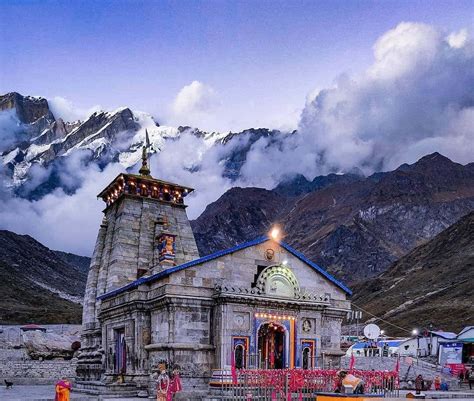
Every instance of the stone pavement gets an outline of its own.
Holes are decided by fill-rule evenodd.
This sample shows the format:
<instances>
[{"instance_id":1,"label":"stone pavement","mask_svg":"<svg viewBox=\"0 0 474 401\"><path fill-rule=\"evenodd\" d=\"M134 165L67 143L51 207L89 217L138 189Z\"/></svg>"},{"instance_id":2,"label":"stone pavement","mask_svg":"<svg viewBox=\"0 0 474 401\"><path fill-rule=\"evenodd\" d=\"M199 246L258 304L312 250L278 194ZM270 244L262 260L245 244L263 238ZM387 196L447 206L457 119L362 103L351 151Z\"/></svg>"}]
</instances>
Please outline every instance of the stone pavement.
<instances>
[{"instance_id":1,"label":"stone pavement","mask_svg":"<svg viewBox=\"0 0 474 401\"><path fill-rule=\"evenodd\" d=\"M425 391L426 399L434 399L442 401L443 400L451 400L456 399L474 401L474 391L467 390L463 391ZM406 394L413 391L400 390L400 394L399 398L387 398L384 400L398 400L402 399L406 400Z\"/></svg>"},{"instance_id":2,"label":"stone pavement","mask_svg":"<svg viewBox=\"0 0 474 401\"><path fill-rule=\"evenodd\" d=\"M7 390L4 386L0 387L0 401L54 401L54 385L46 385L22 386L15 386L11 389ZM467 400L474 401L474 391L462 391L440 392L430 391L426 393L428 399L436 399L439 401L444 401L456 399L467 401ZM99 401L98 396L88 396L81 394L73 393L71 395L71 401ZM142 401L147 400L147 398L107 398L106 401ZM394 401L407 400L405 398L407 391L400 391L400 398L386 398L385 401Z\"/></svg>"},{"instance_id":3,"label":"stone pavement","mask_svg":"<svg viewBox=\"0 0 474 401\"><path fill-rule=\"evenodd\" d=\"M7 390L4 386L0 387L0 401L54 401L55 396L54 393L55 385L36 385L32 386L20 385L16 386L14 385L12 389ZM89 396L72 392L71 395L71 401L97 401L100 399L96 396ZM144 398L122 398L118 399L114 398L107 398L107 401L143 401L148 399Z\"/></svg>"}]
</instances>

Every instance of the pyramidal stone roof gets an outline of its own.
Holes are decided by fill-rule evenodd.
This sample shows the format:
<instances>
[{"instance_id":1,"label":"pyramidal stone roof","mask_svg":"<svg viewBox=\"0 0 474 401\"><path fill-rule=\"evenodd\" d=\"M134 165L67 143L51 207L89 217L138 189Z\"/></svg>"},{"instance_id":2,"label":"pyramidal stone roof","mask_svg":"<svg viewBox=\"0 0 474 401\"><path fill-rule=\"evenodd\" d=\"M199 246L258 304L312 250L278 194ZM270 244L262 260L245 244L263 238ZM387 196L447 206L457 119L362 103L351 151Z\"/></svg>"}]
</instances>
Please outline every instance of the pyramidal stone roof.
<instances>
[{"instance_id":1,"label":"pyramidal stone roof","mask_svg":"<svg viewBox=\"0 0 474 401\"><path fill-rule=\"evenodd\" d=\"M101 300L106 299L135 288L141 285L155 281L187 268L201 264L244 249L250 247L258 245L270 240L275 241L267 236L262 236L250 241L246 242L227 249L216 252L208 255L162 271L150 276L140 278L124 286L104 294L96 298ZM286 243L282 241L276 241L280 246L299 259L311 267L349 295L352 295L352 291L341 282L318 265L307 258L303 254L296 250Z\"/></svg>"}]
</instances>

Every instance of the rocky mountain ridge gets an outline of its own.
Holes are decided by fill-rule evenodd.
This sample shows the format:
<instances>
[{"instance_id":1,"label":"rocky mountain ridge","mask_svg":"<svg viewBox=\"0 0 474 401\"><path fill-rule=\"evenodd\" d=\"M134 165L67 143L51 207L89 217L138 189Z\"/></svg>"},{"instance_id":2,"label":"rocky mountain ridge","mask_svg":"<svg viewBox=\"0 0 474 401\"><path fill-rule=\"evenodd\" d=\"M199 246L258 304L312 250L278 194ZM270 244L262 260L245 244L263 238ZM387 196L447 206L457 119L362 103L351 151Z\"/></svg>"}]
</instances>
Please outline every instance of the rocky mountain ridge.
<instances>
[{"instance_id":1,"label":"rocky mountain ridge","mask_svg":"<svg viewBox=\"0 0 474 401\"><path fill-rule=\"evenodd\" d=\"M285 240L350 285L377 275L384 271L395 261L419 245L424 243L474 209L474 164L460 165L439 154L435 153L424 157L412 165L403 165L391 172L378 173L366 178L354 175L334 175L330 177L317 177L313 182L322 184L306 187L301 184L301 176L270 191L253 188L233 188L209 206L192 224L200 252L204 255L248 240L268 232L272 224L279 224L285 233Z\"/></svg>"},{"instance_id":2,"label":"rocky mountain ridge","mask_svg":"<svg viewBox=\"0 0 474 401\"><path fill-rule=\"evenodd\" d=\"M160 126L150 115L123 107L112 112L102 111L93 113L85 121L66 122L54 116L46 99L26 96L14 92L0 96L0 113L10 113L9 140L5 143L0 140L0 161L3 165L7 176L7 185L13 188L17 196L33 199L38 199L60 187L67 193L72 193L77 189L75 185L64 184L60 178L61 173L70 158L79 157L83 165L95 162L101 169L113 162L118 162L126 169L133 168L140 160L142 147L145 142L145 130L149 135L151 146L148 151L152 154L159 152L166 142L175 140L181 136L187 134L202 138L211 146L219 146L223 148L221 163L225 166L224 176L233 179L238 178L240 169L245 161L247 153L254 142L263 137L278 136L280 131L264 129L250 129L237 133L206 132L190 127L174 127ZM47 169L46 177L32 187L37 165Z\"/></svg>"},{"instance_id":3,"label":"rocky mountain ridge","mask_svg":"<svg viewBox=\"0 0 474 401\"><path fill-rule=\"evenodd\" d=\"M474 270L474 212L471 212L424 244L417 247L389 267L387 271L376 277L354 287L353 303L384 320L374 319L369 314L364 314L368 322L375 322L385 328L386 333L407 335L395 326L409 328L428 328L430 323L437 329L460 331L465 326L474 325L474 287L472 283L472 274ZM383 321L388 321L396 326L389 325Z\"/></svg>"},{"instance_id":4,"label":"rocky mountain ridge","mask_svg":"<svg viewBox=\"0 0 474 401\"><path fill-rule=\"evenodd\" d=\"M90 259L75 255L50 250L28 235L20 235L4 230L0 230L0 292L2 296L0 300L0 323L5 324L20 323L81 323L82 304Z\"/></svg>"}]
</instances>

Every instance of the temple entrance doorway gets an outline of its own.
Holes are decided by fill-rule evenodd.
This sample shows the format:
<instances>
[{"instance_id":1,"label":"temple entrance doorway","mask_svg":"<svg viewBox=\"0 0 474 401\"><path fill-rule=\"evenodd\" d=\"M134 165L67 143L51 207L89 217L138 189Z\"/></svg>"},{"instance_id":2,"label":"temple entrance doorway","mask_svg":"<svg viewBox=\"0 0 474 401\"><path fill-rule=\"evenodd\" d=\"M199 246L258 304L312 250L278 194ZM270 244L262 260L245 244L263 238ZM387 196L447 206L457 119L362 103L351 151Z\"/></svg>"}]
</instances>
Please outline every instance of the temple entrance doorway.
<instances>
[{"instance_id":1,"label":"temple entrance doorway","mask_svg":"<svg viewBox=\"0 0 474 401\"><path fill-rule=\"evenodd\" d=\"M286 367L287 359L286 353L288 349L287 343L287 333L284 326L274 322L270 322L261 325L258 331L258 351L260 362L260 367L266 369L282 369Z\"/></svg>"},{"instance_id":2,"label":"temple entrance doorway","mask_svg":"<svg viewBox=\"0 0 474 401\"><path fill-rule=\"evenodd\" d=\"M127 352L125 336L125 329L119 329L115 331L115 347L114 370L115 374L126 374L126 368Z\"/></svg>"}]
</instances>

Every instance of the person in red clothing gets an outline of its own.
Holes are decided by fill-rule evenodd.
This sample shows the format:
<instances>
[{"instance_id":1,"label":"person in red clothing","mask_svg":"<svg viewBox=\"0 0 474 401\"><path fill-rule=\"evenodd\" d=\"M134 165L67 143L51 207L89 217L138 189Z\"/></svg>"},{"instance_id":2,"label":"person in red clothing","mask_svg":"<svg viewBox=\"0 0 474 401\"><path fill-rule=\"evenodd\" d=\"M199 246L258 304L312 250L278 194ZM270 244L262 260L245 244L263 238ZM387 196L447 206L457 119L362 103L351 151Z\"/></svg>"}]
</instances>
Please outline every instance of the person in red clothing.
<instances>
[{"instance_id":1,"label":"person in red clothing","mask_svg":"<svg viewBox=\"0 0 474 401\"><path fill-rule=\"evenodd\" d=\"M55 388L55 401L68 401L70 400L70 396L71 384L68 380L67 378L63 378L63 379L57 382Z\"/></svg>"}]
</instances>

